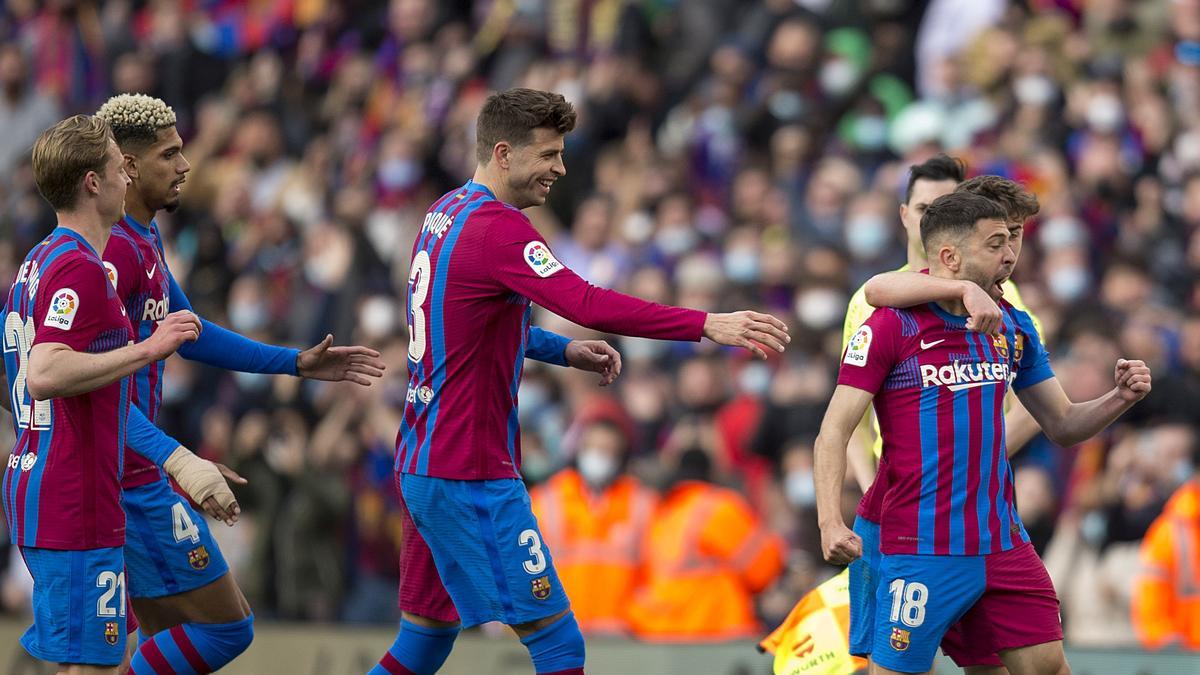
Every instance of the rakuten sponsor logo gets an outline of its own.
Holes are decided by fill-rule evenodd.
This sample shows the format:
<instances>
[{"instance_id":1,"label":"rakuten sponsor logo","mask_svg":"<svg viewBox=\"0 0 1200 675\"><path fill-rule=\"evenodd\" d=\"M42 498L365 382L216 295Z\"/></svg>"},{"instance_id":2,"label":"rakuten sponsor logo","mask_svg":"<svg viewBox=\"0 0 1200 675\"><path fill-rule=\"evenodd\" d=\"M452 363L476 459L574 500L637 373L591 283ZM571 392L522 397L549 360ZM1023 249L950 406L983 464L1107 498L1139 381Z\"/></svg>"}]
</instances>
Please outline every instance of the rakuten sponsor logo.
<instances>
[{"instance_id":1,"label":"rakuten sponsor logo","mask_svg":"<svg viewBox=\"0 0 1200 675\"><path fill-rule=\"evenodd\" d=\"M980 362L970 363L956 361L951 364L939 367L934 365L921 365L920 370L923 387L938 386L946 386L949 390L954 391L998 384L1003 382L1010 384L1015 376L1007 363Z\"/></svg>"}]
</instances>

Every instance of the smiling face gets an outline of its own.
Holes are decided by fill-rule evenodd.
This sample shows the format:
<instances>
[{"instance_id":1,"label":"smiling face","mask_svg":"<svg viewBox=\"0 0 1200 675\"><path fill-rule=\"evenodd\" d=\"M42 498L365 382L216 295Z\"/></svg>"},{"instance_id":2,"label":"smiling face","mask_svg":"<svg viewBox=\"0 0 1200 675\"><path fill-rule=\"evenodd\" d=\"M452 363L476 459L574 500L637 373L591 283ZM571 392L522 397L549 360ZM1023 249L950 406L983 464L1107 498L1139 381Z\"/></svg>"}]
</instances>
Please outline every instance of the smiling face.
<instances>
[{"instance_id":1,"label":"smiling face","mask_svg":"<svg viewBox=\"0 0 1200 675\"><path fill-rule=\"evenodd\" d=\"M164 209L171 213L180 206L181 188L191 167L182 153L182 141L175 126L157 130L155 141L136 154L126 155L133 183L133 189L137 191L145 205L155 211Z\"/></svg>"},{"instance_id":2,"label":"smiling face","mask_svg":"<svg viewBox=\"0 0 1200 675\"><path fill-rule=\"evenodd\" d=\"M544 204L554 182L566 174L566 170L563 161L564 135L550 128L540 127L533 130L531 141L527 144L515 145L500 143L496 148L504 173L504 178L510 204L520 209Z\"/></svg>"}]
</instances>

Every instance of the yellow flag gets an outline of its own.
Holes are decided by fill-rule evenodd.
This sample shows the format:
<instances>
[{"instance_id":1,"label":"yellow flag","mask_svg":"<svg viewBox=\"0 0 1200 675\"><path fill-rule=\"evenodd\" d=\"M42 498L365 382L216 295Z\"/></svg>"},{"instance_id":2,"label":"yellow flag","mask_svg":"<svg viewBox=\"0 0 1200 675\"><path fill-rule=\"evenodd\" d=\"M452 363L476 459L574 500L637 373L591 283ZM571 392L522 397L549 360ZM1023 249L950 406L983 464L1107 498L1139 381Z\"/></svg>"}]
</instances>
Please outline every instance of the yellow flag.
<instances>
[{"instance_id":1,"label":"yellow flag","mask_svg":"<svg viewBox=\"0 0 1200 675\"><path fill-rule=\"evenodd\" d=\"M866 660L849 655L849 575L847 569L808 593L799 601L787 618L775 631L760 643L760 648L775 655L774 675L848 675L866 667Z\"/></svg>"}]
</instances>

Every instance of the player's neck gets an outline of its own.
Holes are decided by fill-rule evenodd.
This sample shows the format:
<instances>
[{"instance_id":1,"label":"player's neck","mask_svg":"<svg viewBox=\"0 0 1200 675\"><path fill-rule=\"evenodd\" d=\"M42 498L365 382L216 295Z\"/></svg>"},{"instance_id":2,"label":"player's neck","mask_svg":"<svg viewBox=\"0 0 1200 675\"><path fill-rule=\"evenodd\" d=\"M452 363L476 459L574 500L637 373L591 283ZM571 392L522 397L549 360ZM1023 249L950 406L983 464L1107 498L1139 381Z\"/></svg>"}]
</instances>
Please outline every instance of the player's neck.
<instances>
[{"instance_id":1,"label":"player's neck","mask_svg":"<svg viewBox=\"0 0 1200 675\"><path fill-rule=\"evenodd\" d=\"M148 227L157 211L147 206L133 194L131 189L127 194L125 204L125 210L127 215L135 221L140 224Z\"/></svg>"},{"instance_id":2,"label":"player's neck","mask_svg":"<svg viewBox=\"0 0 1200 675\"><path fill-rule=\"evenodd\" d=\"M99 214L79 211L57 212L58 226L72 231L78 234L93 248L97 255L103 255L108 240L111 235L112 223L103 223Z\"/></svg>"},{"instance_id":3,"label":"player's neck","mask_svg":"<svg viewBox=\"0 0 1200 675\"><path fill-rule=\"evenodd\" d=\"M472 181L489 189L497 200L509 205L516 206L512 200L512 196L507 189L505 189L504 183L499 176L495 175L489 170L490 166L486 167L477 165Z\"/></svg>"},{"instance_id":4,"label":"player's neck","mask_svg":"<svg viewBox=\"0 0 1200 675\"><path fill-rule=\"evenodd\" d=\"M910 270L915 271L919 271L929 267L922 243L918 242L909 242L907 260Z\"/></svg>"}]
</instances>

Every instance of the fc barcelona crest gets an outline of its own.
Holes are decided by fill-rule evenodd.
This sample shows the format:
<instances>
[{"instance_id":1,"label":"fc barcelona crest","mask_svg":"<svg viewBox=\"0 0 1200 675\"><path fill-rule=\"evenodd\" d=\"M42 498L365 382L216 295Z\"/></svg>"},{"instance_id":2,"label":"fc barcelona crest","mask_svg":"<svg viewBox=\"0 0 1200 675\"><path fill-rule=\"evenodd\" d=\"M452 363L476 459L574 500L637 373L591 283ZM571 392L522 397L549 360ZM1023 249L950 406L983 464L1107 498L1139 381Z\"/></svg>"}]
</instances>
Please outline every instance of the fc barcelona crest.
<instances>
[{"instance_id":1,"label":"fc barcelona crest","mask_svg":"<svg viewBox=\"0 0 1200 675\"><path fill-rule=\"evenodd\" d=\"M894 627L893 626L890 639L890 646L897 651L906 651L910 643L910 631Z\"/></svg>"},{"instance_id":2,"label":"fc barcelona crest","mask_svg":"<svg viewBox=\"0 0 1200 675\"><path fill-rule=\"evenodd\" d=\"M1024 344L1024 335L1019 333L1015 335L1014 352L1014 358L1018 363L1022 359Z\"/></svg>"},{"instance_id":3,"label":"fc barcelona crest","mask_svg":"<svg viewBox=\"0 0 1200 675\"><path fill-rule=\"evenodd\" d=\"M552 591L548 575L531 580L531 592L534 598L538 600L545 600L549 598Z\"/></svg>"},{"instance_id":4,"label":"fc barcelona crest","mask_svg":"<svg viewBox=\"0 0 1200 675\"><path fill-rule=\"evenodd\" d=\"M105 641L111 646L117 645L119 638L119 630L117 622L113 621L109 621L105 623L104 633Z\"/></svg>"},{"instance_id":5,"label":"fc barcelona crest","mask_svg":"<svg viewBox=\"0 0 1200 675\"><path fill-rule=\"evenodd\" d=\"M1003 335L993 336L993 345L999 357L1004 360L1007 361L1009 357L1008 343L1007 336Z\"/></svg>"},{"instance_id":6,"label":"fc barcelona crest","mask_svg":"<svg viewBox=\"0 0 1200 675\"><path fill-rule=\"evenodd\" d=\"M210 561L210 557L204 545L201 545L188 552L188 561L191 567L197 571L206 569Z\"/></svg>"}]
</instances>

